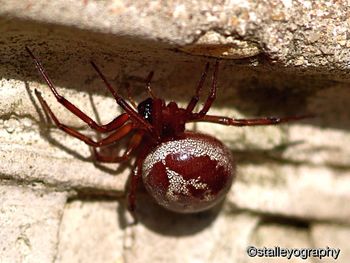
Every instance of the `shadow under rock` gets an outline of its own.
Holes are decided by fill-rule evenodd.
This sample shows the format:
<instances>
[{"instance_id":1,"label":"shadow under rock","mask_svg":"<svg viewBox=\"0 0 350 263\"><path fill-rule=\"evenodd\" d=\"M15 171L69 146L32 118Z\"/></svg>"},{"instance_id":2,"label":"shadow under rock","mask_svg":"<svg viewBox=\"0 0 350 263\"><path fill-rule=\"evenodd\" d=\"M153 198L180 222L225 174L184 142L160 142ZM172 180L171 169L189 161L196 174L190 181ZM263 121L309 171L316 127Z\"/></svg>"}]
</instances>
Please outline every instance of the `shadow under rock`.
<instances>
[{"instance_id":1,"label":"shadow under rock","mask_svg":"<svg viewBox=\"0 0 350 263\"><path fill-rule=\"evenodd\" d=\"M10 50L1 55L0 59L4 66L0 70L5 78L43 82L26 53L24 49L24 45L28 45L42 61L51 77L57 85L99 94L109 95L105 88L101 88L101 81L94 82L98 77L89 64L89 60L94 60L112 83L119 87L125 79L129 79L132 85L140 85L138 76L146 76L151 69L155 71L154 87L166 97L174 101L189 100L195 89L206 61L213 61L199 56L185 55L179 52L173 52L173 47L164 43L136 38L91 32L63 26L51 25L19 20L7 21L9 29L18 28L17 36L12 36L11 30L5 31L3 37L4 43ZM219 76L219 91L214 107L223 108L232 108L233 104L238 111L247 116L278 116L299 115L311 112L321 117L319 121L306 120L305 122L314 126L327 127L350 130L350 112L347 103L349 99L348 84L334 80L332 73L327 75L315 72L307 74L276 66L267 61L263 62L257 67L253 67L248 63L243 63L239 60L221 60ZM205 99L208 88L204 87L202 99ZM18 45L19 39L23 42L23 47ZM145 90L142 86L136 93ZM210 85L210 79L206 84Z\"/></svg>"},{"instance_id":2,"label":"shadow under rock","mask_svg":"<svg viewBox=\"0 0 350 263\"><path fill-rule=\"evenodd\" d=\"M137 211L138 223L143 225L149 229L165 236L188 236L202 231L212 224L219 214L222 208L223 201L211 209L206 211L192 214L186 214L176 213L165 209L156 203L151 196L147 193L145 189L139 189L137 201Z\"/></svg>"},{"instance_id":3,"label":"shadow under rock","mask_svg":"<svg viewBox=\"0 0 350 263\"><path fill-rule=\"evenodd\" d=\"M232 149L231 152L237 164L257 164L272 163L284 165L288 165L299 166L306 165L310 167L317 167L321 164L309 162L306 160L294 160L287 158L283 156L285 150L287 149L304 143L304 141L290 141L290 142L278 145L270 149L252 149L236 150ZM322 164L335 170L342 171L350 169L350 165L344 165L325 162ZM310 149L314 152L324 150L331 151L335 151L338 149L326 146L322 147L320 146Z\"/></svg>"}]
</instances>

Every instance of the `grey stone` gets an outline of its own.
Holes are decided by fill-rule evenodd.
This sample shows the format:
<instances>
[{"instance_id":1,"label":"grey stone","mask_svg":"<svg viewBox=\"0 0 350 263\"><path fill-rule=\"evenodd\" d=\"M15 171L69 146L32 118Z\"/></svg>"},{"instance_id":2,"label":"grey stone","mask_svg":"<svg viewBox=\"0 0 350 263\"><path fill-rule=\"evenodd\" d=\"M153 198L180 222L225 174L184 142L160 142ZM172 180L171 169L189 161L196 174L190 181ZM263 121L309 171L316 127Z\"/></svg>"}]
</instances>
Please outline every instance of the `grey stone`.
<instances>
[{"instance_id":1,"label":"grey stone","mask_svg":"<svg viewBox=\"0 0 350 263\"><path fill-rule=\"evenodd\" d=\"M279 256L280 250L276 250L276 247L283 249L295 249L312 248L313 245L310 241L308 230L307 228L303 228L291 226L281 225L274 223L264 223L258 226L252 237L251 245L258 249L262 249L265 251L271 251L266 256L262 257L257 255L251 258L251 260L246 262L302 262L314 262L314 257L307 257L303 255L306 258L301 258L297 252L295 257L294 253L292 257L290 254L288 259L287 253L283 254L286 256Z\"/></svg>"},{"instance_id":2,"label":"grey stone","mask_svg":"<svg viewBox=\"0 0 350 263\"><path fill-rule=\"evenodd\" d=\"M57 253L58 235L58 231L67 194L63 192L50 192L45 189L32 189L27 187L0 184L0 262L6 263L21 262L53 262Z\"/></svg>"},{"instance_id":3,"label":"grey stone","mask_svg":"<svg viewBox=\"0 0 350 263\"><path fill-rule=\"evenodd\" d=\"M60 227L59 238L58 251L55 263L76 262L123 262L123 253L124 231L120 228L121 223L118 217L118 206L116 202L100 201L101 202L81 201L72 201L66 205Z\"/></svg>"},{"instance_id":4,"label":"grey stone","mask_svg":"<svg viewBox=\"0 0 350 263\"><path fill-rule=\"evenodd\" d=\"M154 214L146 213L141 212L140 223L134 227L133 232L134 238L126 252L126 262L133 262L174 262L245 262L246 257L246 249L249 244L251 236L259 221L259 217L244 213L231 214L227 215L219 214L216 219L214 214L206 213L201 216L197 215L184 215L176 216L162 212L157 214L157 220L154 222ZM155 210L151 209L152 213Z\"/></svg>"},{"instance_id":5,"label":"grey stone","mask_svg":"<svg viewBox=\"0 0 350 263\"><path fill-rule=\"evenodd\" d=\"M350 255L349 240L350 230L348 226L326 223L316 223L311 226L311 235L312 241L315 247L326 248L328 247L334 249L340 249L340 255L336 262L348 262ZM334 259L330 257L326 257L318 262L334 262Z\"/></svg>"},{"instance_id":6,"label":"grey stone","mask_svg":"<svg viewBox=\"0 0 350 263\"><path fill-rule=\"evenodd\" d=\"M225 262L229 257L243 263L249 259L243 248L251 242L246 235L259 235L268 241L270 232L281 238L274 241L284 243L283 235L290 237L287 247L296 244L310 246L306 237L308 230L291 228L282 219L299 220L316 227L311 229L312 235L330 230L329 240L337 241L339 236L347 236L350 211L346 205L349 199L350 157L349 139L350 119L348 83L349 55L350 46L348 37L349 13L347 1L229 1L96 1L92 0L72 1L0 1L0 177L3 182L11 181L4 188L8 200L16 200L25 206L42 202L40 195L27 200L32 190L17 196L18 188L12 185L41 185L47 197L63 191L78 200L68 204L60 233L59 259L66 262L71 257L83 259L85 250L90 260L115 260L160 262L182 256L188 261L198 257L204 262ZM222 213L189 216L170 214L140 199L138 207L141 221L136 227L121 229L110 221L115 219L114 202L109 204L99 199L113 197L118 202L122 201L126 182L131 170L132 162L122 165L101 165L93 163L89 149L85 144L61 132L46 120L33 90L38 89L62 122L94 138L99 138L87 126L57 103L26 52L24 46L29 47L40 59L61 94L98 122L106 123L122 112L88 63L91 59L99 65L113 86L126 98L125 83L130 83L133 98L139 102L146 98L145 79L150 70L156 71L151 87L157 95L185 106L194 92L205 63L216 57L222 58L219 73L219 92L210 114L236 117L277 116L316 113L316 118L274 127L251 127L239 128L208 124L188 125L189 129L212 134L231 148L238 165L237 180L227 198ZM49 233L58 232L58 219L47 234L39 238L47 239L48 250L27 250L27 258L39 262L45 256L45 262L50 262L57 253L57 240ZM1 224L6 224L10 241L18 238L18 225L32 225L30 217L15 216L7 213L1 215ZM115 245L109 240L92 250L93 238L81 247L77 246L94 223L96 236L105 235L116 239ZM275 217L280 226L269 228L254 228L266 215ZM56 194L61 196L51 209L61 211L67 194ZM96 204L78 199L85 194L97 197ZM19 258L10 250L6 260L14 262ZM151 247L156 244L167 253L157 254ZM69 217L82 230L69 228ZM120 153L126 141L110 150ZM336 230L331 226L339 221L345 225ZM320 231L313 222L326 222ZM208 81L201 98L205 99L210 81ZM121 231L124 236L124 247L121 249ZM27 212L35 217L37 208ZM75 233L74 239L68 240L69 233ZM349 256L344 252L344 262L349 261ZM140 194L141 199L147 199L147 195ZM69 246L77 248L76 254ZM118 210L118 216L126 214Z\"/></svg>"}]
</instances>

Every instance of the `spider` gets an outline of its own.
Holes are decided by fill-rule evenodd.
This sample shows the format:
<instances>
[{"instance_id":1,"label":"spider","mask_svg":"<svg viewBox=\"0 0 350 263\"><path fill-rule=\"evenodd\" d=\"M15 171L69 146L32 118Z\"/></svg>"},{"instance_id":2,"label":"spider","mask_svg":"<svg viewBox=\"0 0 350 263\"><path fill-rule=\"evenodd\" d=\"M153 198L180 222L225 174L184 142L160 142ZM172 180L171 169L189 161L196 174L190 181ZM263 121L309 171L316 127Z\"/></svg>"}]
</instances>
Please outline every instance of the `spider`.
<instances>
[{"instance_id":1,"label":"spider","mask_svg":"<svg viewBox=\"0 0 350 263\"><path fill-rule=\"evenodd\" d=\"M115 91L95 63L91 62L93 67L101 78L108 89L124 112L105 125L99 125L73 104L59 94L40 62L29 49L25 47L40 73L59 103L83 121L91 128L101 133L109 133L106 137L100 140L96 141L74 129L62 124L50 108L39 91L35 89L35 93L44 110L57 126L61 130L93 147L94 156L98 161L110 163L118 163L128 161L137 148L138 150L128 190L128 209L134 214L136 199L136 188L141 178L146 189L158 204L169 210L182 213L193 213L209 209L221 201L229 190L236 176L235 169L235 163L230 151L217 139L211 136L201 133L186 131L185 124L191 122L208 122L225 125L236 126L250 126L278 124L302 119L310 116L305 115L280 118L272 117L248 119L237 119L221 116L207 115L216 97L219 62L215 63L210 92L203 106L198 112L193 112L199 100L201 91L209 69L209 61L206 65L194 94L186 108L180 108L177 103L172 101L167 104L163 99L159 98L152 92L150 83L154 72L149 73L146 82L146 88L150 96L137 105L134 101L129 98L130 104ZM118 141L132 132L127 148L121 156L103 156L96 148L110 145Z\"/></svg>"}]
</instances>

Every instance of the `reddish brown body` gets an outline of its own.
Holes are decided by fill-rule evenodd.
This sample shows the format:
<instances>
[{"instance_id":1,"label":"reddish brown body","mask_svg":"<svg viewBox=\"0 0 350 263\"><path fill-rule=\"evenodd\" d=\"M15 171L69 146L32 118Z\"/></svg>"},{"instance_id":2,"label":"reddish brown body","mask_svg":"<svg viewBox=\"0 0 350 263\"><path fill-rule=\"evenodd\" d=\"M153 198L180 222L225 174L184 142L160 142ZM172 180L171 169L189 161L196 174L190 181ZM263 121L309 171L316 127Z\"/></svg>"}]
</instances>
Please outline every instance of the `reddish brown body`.
<instances>
[{"instance_id":1,"label":"reddish brown body","mask_svg":"<svg viewBox=\"0 0 350 263\"><path fill-rule=\"evenodd\" d=\"M164 142L157 146L152 152L148 154L143 163L142 174L143 181L146 188L159 204L170 210L183 213L196 212L205 210L213 206L222 200L230 188L235 175L234 162L229 150L218 140L210 136L202 134L186 132L174 140Z\"/></svg>"},{"instance_id":2,"label":"reddish brown body","mask_svg":"<svg viewBox=\"0 0 350 263\"><path fill-rule=\"evenodd\" d=\"M141 148L136 158L128 196L130 212L135 210L136 194L136 187L142 176L146 188L159 204L170 210L187 213L202 211L211 207L221 201L231 186L235 174L234 163L230 153L221 142L210 136L198 133L185 132L185 124L189 122L210 122L224 125L243 126L269 125L301 119L309 116L295 116L283 118L276 118L272 117L251 119L237 119L226 117L206 115L216 97L217 84L218 62L216 62L210 92L201 110L197 113L193 112L198 102L200 93L209 68L208 62L194 95L191 99L186 108L179 108L174 101L166 105L165 101L156 97L149 86L153 73L152 71L147 78L147 87L150 97L137 105L129 96L130 104L118 94L108 82L106 78L93 62L90 62L100 76L118 104L125 112L110 122L104 125L98 124L74 105L59 94L39 61L26 46L27 51L34 61L38 69L59 103L65 107L93 129L101 133L109 133L106 137L97 141L61 123L57 118L39 92L35 90L36 95L44 109L61 130L93 147L96 159L102 162L122 162L128 160L137 148ZM112 144L133 132L128 146L123 155L119 156L103 156L95 149Z\"/></svg>"},{"instance_id":3,"label":"reddish brown body","mask_svg":"<svg viewBox=\"0 0 350 263\"><path fill-rule=\"evenodd\" d=\"M235 172L233 159L229 150L218 140L208 135L185 131L185 125L187 120L193 117L193 113L189 113L185 109L179 108L175 102L171 102L166 105L165 100L148 98L138 105L138 111L140 115L145 116L145 119L150 122L155 129L155 136L144 136L144 146L138 159L142 161L142 170L138 173L142 174L143 183L150 194L155 199L157 203L170 210L182 213L188 213L199 212L210 208L222 200L231 186Z\"/></svg>"}]
</instances>

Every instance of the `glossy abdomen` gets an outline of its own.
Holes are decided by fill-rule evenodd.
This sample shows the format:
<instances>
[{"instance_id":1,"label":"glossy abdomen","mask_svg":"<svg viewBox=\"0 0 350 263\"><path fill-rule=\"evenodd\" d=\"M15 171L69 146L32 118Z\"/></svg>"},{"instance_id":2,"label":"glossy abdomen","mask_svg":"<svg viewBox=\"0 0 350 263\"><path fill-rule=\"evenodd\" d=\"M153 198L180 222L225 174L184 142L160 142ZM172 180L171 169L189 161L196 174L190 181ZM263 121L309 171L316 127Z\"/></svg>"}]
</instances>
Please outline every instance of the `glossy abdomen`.
<instances>
[{"instance_id":1,"label":"glossy abdomen","mask_svg":"<svg viewBox=\"0 0 350 263\"><path fill-rule=\"evenodd\" d=\"M235 175L235 169L233 160L230 151L218 140L208 135L187 132L180 139L163 142L150 153L146 156L143 166L143 180L146 188L159 204L170 210L185 213L199 212L210 208L222 200L230 188Z\"/></svg>"}]
</instances>

